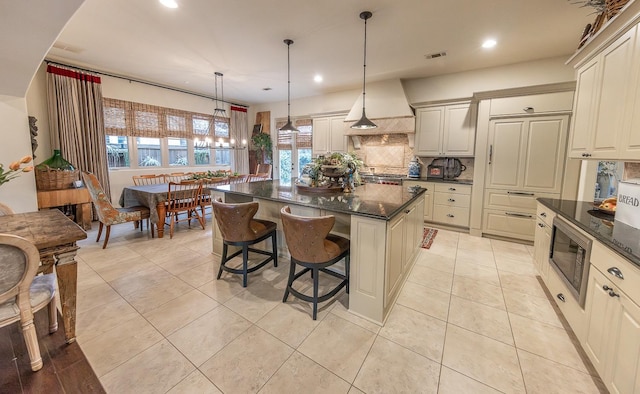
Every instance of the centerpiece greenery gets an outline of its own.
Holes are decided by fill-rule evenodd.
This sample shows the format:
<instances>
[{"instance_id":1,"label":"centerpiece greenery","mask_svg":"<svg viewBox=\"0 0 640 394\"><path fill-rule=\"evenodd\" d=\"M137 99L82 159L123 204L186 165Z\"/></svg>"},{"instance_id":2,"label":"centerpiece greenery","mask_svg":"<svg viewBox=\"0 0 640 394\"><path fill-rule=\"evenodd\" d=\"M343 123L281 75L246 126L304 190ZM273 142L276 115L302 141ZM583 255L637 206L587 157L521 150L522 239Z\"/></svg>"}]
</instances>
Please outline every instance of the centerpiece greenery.
<instances>
[{"instance_id":1,"label":"centerpiece greenery","mask_svg":"<svg viewBox=\"0 0 640 394\"><path fill-rule=\"evenodd\" d=\"M359 170L365 163L354 153L350 153L334 152L334 153L314 159L303 168L303 177L308 177L312 186L321 186L330 183L330 178L343 178L343 183L353 183L353 186L361 184L361 180Z\"/></svg>"}]
</instances>

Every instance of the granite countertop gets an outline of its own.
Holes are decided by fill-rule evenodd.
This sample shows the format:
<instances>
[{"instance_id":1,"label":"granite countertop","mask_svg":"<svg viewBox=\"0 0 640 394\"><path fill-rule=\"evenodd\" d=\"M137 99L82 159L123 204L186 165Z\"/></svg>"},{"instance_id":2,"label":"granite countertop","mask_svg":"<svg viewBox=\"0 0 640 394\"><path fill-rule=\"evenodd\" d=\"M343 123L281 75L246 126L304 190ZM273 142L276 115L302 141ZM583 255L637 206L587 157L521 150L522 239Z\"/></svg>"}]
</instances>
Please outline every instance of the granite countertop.
<instances>
[{"instance_id":1,"label":"granite countertop","mask_svg":"<svg viewBox=\"0 0 640 394\"><path fill-rule=\"evenodd\" d=\"M587 233L603 244L622 256L631 261L635 265L640 266L640 230L632 227L626 224L615 220L614 216L594 209L594 203L581 201L539 198L538 201Z\"/></svg>"},{"instance_id":2,"label":"granite countertop","mask_svg":"<svg viewBox=\"0 0 640 394\"><path fill-rule=\"evenodd\" d=\"M467 179L449 179L429 178L425 177L415 178L403 177L403 181L420 181L424 182L445 183L450 183L468 185L473 185L473 180Z\"/></svg>"},{"instance_id":3,"label":"granite countertop","mask_svg":"<svg viewBox=\"0 0 640 394\"><path fill-rule=\"evenodd\" d=\"M282 183L277 180L264 181L215 186L210 189L241 195L280 202L312 207L334 212L338 212L386 220L393 218L425 191L422 187L414 193L405 186L374 184L367 184L356 187L355 191L351 193L319 193L312 191L306 191L290 183Z\"/></svg>"}]
</instances>

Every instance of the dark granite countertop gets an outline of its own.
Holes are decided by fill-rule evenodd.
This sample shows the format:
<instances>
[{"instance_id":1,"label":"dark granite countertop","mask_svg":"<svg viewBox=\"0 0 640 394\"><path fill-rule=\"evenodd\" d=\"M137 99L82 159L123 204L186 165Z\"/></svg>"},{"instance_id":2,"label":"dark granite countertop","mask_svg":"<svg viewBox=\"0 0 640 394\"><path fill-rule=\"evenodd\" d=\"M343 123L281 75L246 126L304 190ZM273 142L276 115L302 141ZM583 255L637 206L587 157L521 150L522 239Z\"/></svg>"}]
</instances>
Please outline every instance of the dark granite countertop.
<instances>
[{"instance_id":1,"label":"dark granite countertop","mask_svg":"<svg viewBox=\"0 0 640 394\"><path fill-rule=\"evenodd\" d=\"M406 186L374 184L367 184L356 187L354 193L321 193L305 191L290 183L282 183L277 180L264 181L216 186L215 190L262 199L323 209L328 211L345 213L385 220L389 220L399 213L420 195L424 193L425 189L421 188L415 193L409 191Z\"/></svg>"},{"instance_id":2,"label":"dark granite countertop","mask_svg":"<svg viewBox=\"0 0 640 394\"><path fill-rule=\"evenodd\" d=\"M635 265L640 266L640 230L632 227L626 224L615 220L613 216L594 209L594 203L581 201L539 198L538 201L587 233L603 244L622 256L631 261Z\"/></svg>"},{"instance_id":3,"label":"dark granite countertop","mask_svg":"<svg viewBox=\"0 0 640 394\"><path fill-rule=\"evenodd\" d=\"M462 179L437 179L424 177L416 178L403 177L403 181L420 181L424 182L445 183L450 183L468 185L473 185L473 181L472 180Z\"/></svg>"}]
</instances>

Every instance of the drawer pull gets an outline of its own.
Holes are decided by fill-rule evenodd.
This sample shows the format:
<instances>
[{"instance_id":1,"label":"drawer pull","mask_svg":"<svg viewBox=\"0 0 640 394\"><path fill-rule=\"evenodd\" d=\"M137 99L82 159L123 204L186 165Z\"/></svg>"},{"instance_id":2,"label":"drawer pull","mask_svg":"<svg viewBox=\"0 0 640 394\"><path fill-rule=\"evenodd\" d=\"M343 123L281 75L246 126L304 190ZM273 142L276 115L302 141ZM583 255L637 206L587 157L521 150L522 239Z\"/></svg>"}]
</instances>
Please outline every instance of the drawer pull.
<instances>
[{"instance_id":1,"label":"drawer pull","mask_svg":"<svg viewBox=\"0 0 640 394\"><path fill-rule=\"evenodd\" d=\"M560 293L556 296L560 301L565 302L566 302L565 299L564 295L561 293Z\"/></svg>"},{"instance_id":2,"label":"drawer pull","mask_svg":"<svg viewBox=\"0 0 640 394\"><path fill-rule=\"evenodd\" d=\"M607 272L616 277L620 279L624 280L624 277L620 269L616 267L612 267L608 269L607 268Z\"/></svg>"},{"instance_id":3,"label":"drawer pull","mask_svg":"<svg viewBox=\"0 0 640 394\"><path fill-rule=\"evenodd\" d=\"M534 216L530 215L522 214L519 213L505 212L506 215L510 216L526 218L531 218Z\"/></svg>"},{"instance_id":4,"label":"drawer pull","mask_svg":"<svg viewBox=\"0 0 640 394\"><path fill-rule=\"evenodd\" d=\"M528 196L532 196L536 195L534 193L526 192L508 191L507 190L507 194L518 195Z\"/></svg>"},{"instance_id":5,"label":"drawer pull","mask_svg":"<svg viewBox=\"0 0 640 394\"><path fill-rule=\"evenodd\" d=\"M456 216L452 214L448 214L445 216L452 218L454 218Z\"/></svg>"},{"instance_id":6,"label":"drawer pull","mask_svg":"<svg viewBox=\"0 0 640 394\"><path fill-rule=\"evenodd\" d=\"M493 149L493 145L491 143L489 150L489 158L488 163L489 165L492 164Z\"/></svg>"},{"instance_id":7,"label":"drawer pull","mask_svg":"<svg viewBox=\"0 0 640 394\"><path fill-rule=\"evenodd\" d=\"M540 215L541 217L546 218L547 216L548 215L544 212L543 211Z\"/></svg>"},{"instance_id":8,"label":"drawer pull","mask_svg":"<svg viewBox=\"0 0 640 394\"><path fill-rule=\"evenodd\" d=\"M612 290L611 289L608 293L610 297L620 297L620 295L616 293Z\"/></svg>"},{"instance_id":9,"label":"drawer pull","mask_svg":"<svg viewBox=\"0 0 640 394\"><path fill-rule=\"evenodd\" d=\"M451 202L455 202L455 199L449 198L448 201Z\"/></svg>"},{"instance_id":10,"label":"drawer pull","mask_svg":"<svg viewBox=\"0 0 640 394\"><path fill-rule=\"evenodd\" d=\"M604 291L609 291L614 289L612 288L607 285L603 285L603 287L602 287Z\"/></svg>"},{"instance_id":11,"label":"drawer pull","mask_svg":"<svg viewBox=\"0 0 640 394\"><path fill-rule=\"evenodd\" d=\"M450 191L456 191L456 188L450 187L447 189Z\"/></svg>"},{"instance_id":12,"label":"drawer pull","mask_svg":"<svg viewBox=\"0 0 640 394\"><path fill-rule=\"evenodd\" d=\"M533 112L534 110L534 108L532 107L527 107L523 108L523 111L526 112Z\"/></svg>"},{"instance_id":13,"label":"drawer pull","mask_svg":"<svg viewBox=\"0 0 640 394\"><path fill-rule=\"evenodd\" d=\"M406 215L407 214L410 213L410 210L405 210Z\"/></svg>"},{"instance_id":14,"label":"drawer pull","mask_svg":"<svg viewBox=\"0 0 640 394\"><path fill-rule=\"evenodd\" d=\"M544 228L546 226L542 223L538 223L537 225L541 228Z\"/></svg>"}]
</instances>

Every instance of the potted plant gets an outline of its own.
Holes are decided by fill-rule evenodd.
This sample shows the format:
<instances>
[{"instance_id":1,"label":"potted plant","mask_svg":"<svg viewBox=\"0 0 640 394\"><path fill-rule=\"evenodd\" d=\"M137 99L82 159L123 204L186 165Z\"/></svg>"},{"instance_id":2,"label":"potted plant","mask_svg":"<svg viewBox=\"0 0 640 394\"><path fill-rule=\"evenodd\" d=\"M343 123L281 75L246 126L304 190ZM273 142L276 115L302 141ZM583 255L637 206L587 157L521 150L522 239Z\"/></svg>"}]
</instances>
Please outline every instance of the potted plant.
<instances>
[{"instance_id":1,"label":"potted plant","mask_svg":"<svg viewBox=\"0 0 640 394\"><path fill-rule=\"evenodd\" d=\"M265 157L267 162L270 162L272 157L272 143L271 136L268 134L260 132L261 133L254 134L251 138L252 143L256 151L256 158L259 163L263 163Z\"/></svg>"}]
</instances>

